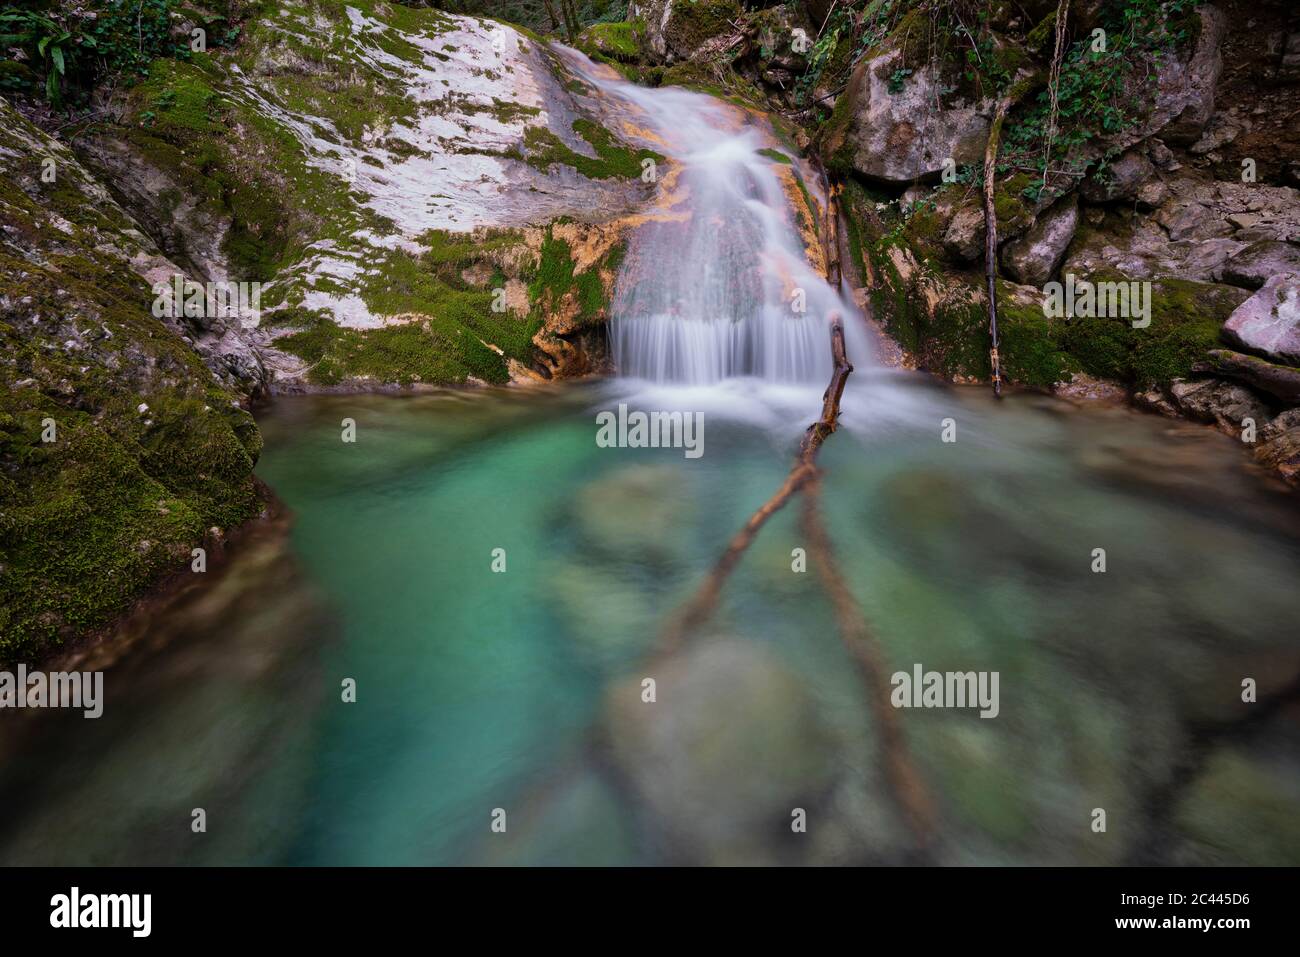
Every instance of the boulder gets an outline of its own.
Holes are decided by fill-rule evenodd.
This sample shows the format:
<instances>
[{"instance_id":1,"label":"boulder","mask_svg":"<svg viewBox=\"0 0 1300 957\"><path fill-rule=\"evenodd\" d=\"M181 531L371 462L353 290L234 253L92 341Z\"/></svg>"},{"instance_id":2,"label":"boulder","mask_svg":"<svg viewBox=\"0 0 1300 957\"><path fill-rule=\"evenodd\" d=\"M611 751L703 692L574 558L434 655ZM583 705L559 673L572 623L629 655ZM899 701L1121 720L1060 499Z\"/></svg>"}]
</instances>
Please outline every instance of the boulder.
<instances>
[{"instance_id":1,"label":"boulder","mask_svg":"<svg viewBox=\"0 0 1300 957\"><path fill-rule=\"evenodd\" d=\"M1288 243L1271 240L1261 240L1246 246L1227 260L1223 268L1223 277L1226 282L1251 288L1258 289L1271 277L1279 274L1300 272L1300 247Z\"/></svg>"},{"instance_id":2,"label":"boulder","mask_svg":"<svg viewBox=\"0 0 1300 957\"><path fill-rule=\"evenodd\" d=\"M731 23L740 16L740 5L734 0L636 0L628 7L628 20L645 22L645 41L648 51L657 59L670 63L689 59L709 41L732 29Z\"/></svg>"},{"instance_id":3,"label":"boulder","mask_svg":"<svg viewBox=\"0 0 1300 957\"><path fill-rule=\"evenodd\" d=\"M948 88L935 66L922 66L899 78L905 62L902 50L894 47L859 64L837 106L826 139L827 152L839 164L850 166L864 177L882 183L901 186L939 175L949 157L958 165L981 162L990 122L977 103L957 100L937 109L935 103L943 101L940 90Z\"/></svg>"},{"instance_id":4,"label":"boulder","mask_svg":"<svg viewBox=\"0 0 1300 957\"><path fill-rule=\"evenodd\" d=\"M1242 385L1217 379L1175 380L1170 384L1169 392L1175 406L1187 417L1216 424L1222 431L1232 435L1239 435L1244 419L1252 419L1257 425L1267 422L1271 416L1270 410L1256 394Z\"/></svg>"},{"instance_id":5,"label":"boulder","mask_svg":"<svg viewBox=\"0 0 1300 957\"><path fill-rule=\"evenodd\" d=\"M1197 11L1201 21L1196 46L1186 61L1175 60L1158 75L1159 90L1155 111L1157 116L1166 115L1172 118L1161 130L1161 138L1176 145L1189 146L1197 141L1214 113L1215 89L1223 67L1221 49L1226 27L1226 18L1222 11L1208 4Z\"/></svg>"},{"instance_id":6,"label":"boulder","mask_svg":"<svg viewBox=\"0 0 1300 957\"><path fill-rule=\"evenodd\" d=\"M656 680L656 702L643 702L640 674L612 687L605 708L604 738L612 766L652 816L647 825L679 853L697 861L726 862L765 860L771 834L788 830L792 808L814 804L834 782L836 762L832 743L817 713L815 700L804 682L761 643L729 639L705 640L680 656L652 667L647 673Z\"/></svg>"},{"instance_id":7,"label":"boulder","mask_svg":"<svg viewBox=\"0 0 1300 957\"><path fill-rule=\"evenodd\" d=\"M1264 355L1271 360L1289 365L1300 365L1300 271L1271 276L1260 289L1233 312L1223 327L1223 335L1228 342L1242 349Z\"/></svg>"},{"instance_id":8,"label":"boulder","mask_svg":"<svg viewBox=\"0 0 1300 957\"><path fill-rule=\"evenodd\" d=\"M1151 161L1140 152L1135 150L1124 154L1103 170L1097 170L1080 184L1079 193L1085 201L1097 203L1134 199L1140 188L1154 176L1155 168Z\"/></svg>"},{"instance_id":9,"label":"boulder","mask_svg":"<svg viewBox=\"0 0 1300 957\"><path fill-rule=\"evenodd\" d=\"M1198 365L1197 371L1206 371L1242 381L1277 398L1288 405L1300 404L1300 368L1279 365L1257 357L1222 349L1210 351L1206 362Z\"/></svg>"},{"instance_id":10,"label":"boulder","mask_svg":"<svg viewBox=\"0 0 1300 957\"><path fill-rule=\"evenodd\" d=\"M1004 272L1018 283L1041 286L1049 280L1059 267L1077 227L1079 218L1077 202L1071 195L1057 203L1040 216L1025 235L1006 244L1002 249L1001 260Z\"/></svg>"}]
</instances>

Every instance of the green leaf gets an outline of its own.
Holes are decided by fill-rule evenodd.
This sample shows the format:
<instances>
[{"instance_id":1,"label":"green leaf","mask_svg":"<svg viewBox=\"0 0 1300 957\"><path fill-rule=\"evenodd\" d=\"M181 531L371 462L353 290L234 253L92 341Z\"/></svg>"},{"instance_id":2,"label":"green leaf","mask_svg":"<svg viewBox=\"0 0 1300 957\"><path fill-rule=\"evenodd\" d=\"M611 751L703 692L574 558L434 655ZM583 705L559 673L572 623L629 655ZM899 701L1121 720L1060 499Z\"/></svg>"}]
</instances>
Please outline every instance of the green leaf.
<instances>
[{"instance_id":1,"label":"green leaf","mask_svg":"<svg viewBox=\"0 0 1300 957\"><path fill-rule=\"evenodd\" d=\"M60 74L65 74L65 64L63 51L61 47L56 46L51 49L51 55L55 70Z\"/></svg>"}]
</instances>

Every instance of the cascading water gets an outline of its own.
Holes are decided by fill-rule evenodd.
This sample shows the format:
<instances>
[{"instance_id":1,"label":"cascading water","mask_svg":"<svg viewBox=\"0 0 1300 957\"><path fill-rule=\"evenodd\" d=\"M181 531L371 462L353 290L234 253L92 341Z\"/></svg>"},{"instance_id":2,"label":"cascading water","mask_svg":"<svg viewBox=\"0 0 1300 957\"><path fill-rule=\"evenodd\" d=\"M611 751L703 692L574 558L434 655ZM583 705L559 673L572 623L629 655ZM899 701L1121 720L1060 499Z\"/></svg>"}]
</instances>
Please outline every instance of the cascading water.
<instances>
[{"instance_id":1,"label":"cascading water","mask_svg":"<svg viewBox=\"0 0 1300 957\"><path fill-rule=\"evenodd\" d=\"M648 89L613 79L580 54L571 53L573 66L608 97L630 106L650 135L647 145L668 154L673 164L661 182L661 213L634 231L616 285L610 328L611 353L619 375L661 383L704 385L745 376L775 383L825 384L830 376L829 318L836 311L845 318L851 359L859 364L866 360L867 339L856 319L857 312L809 262L790 194L801 187L819 195L806 170L774 158L779 144L763 121L717 99L677 88Z\"/></svg>"}]
</instances>

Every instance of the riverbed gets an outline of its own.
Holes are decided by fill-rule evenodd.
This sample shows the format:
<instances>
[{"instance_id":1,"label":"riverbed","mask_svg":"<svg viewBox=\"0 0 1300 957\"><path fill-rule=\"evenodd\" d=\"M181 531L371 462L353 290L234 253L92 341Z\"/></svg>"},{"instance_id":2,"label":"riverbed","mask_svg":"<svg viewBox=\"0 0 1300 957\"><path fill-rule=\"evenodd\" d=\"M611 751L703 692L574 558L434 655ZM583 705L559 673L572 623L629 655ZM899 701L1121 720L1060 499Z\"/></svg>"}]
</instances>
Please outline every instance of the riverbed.
<instances>
[{"instance_id":1,"label":"riverbed","mask_svg":"<svg viewBox=\"0 0 1300 957\"><path fill-rule=\"evenodd\" d=\"M936 814L928 842L907 827L882 762L880 732L815 572L800 570L798 506L777 513L739 564L712 616L669 661L652 657L655 637L747 517L784 480L802 429L820 410L820 389L734 380L701 389L609 380L535 389L280 398L260 419L267 446L258 470L292 514L288 530L236 548L208 583L157 613L140 644L106 673L103 717L26 713L0 743L0 863L387 864L878 863L1300 863L1300 725L1298 718L1300 535L1293 498L1216 431L1112 407L938 385L919 374L870 369L854 373L840 429L824 445L822 503L840 565L889 670L998 673L997 717L966 707L899 709L905 746ZM703 455L692 459L679 448L605 448L597 444L597 413L618 406L683 410L704 418ZM344 419L355 421L355 442L343 442ZM1245 679L1255 682L1256 701L1242 702Z\"/></svg>"}]
</instances>

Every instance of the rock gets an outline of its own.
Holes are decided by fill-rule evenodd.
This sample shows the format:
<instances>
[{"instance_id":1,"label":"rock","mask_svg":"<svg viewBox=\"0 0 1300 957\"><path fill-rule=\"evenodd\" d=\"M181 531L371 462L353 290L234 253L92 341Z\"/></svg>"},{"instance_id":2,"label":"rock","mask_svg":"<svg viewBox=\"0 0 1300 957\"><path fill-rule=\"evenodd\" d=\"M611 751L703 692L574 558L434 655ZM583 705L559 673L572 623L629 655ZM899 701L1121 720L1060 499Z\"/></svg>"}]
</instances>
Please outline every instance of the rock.
<instances>
[{"instance_id":1,"label":"rock","mask_svg":"<svg viewBox=\"0 0 1300 957\"><path fill-rule=\"evenodd\" d=\"M1140 186L1134 196L1139 209L1152 210L1162 205L1170 197L1170 190L1162 180L1153 179Z\"/></svg>"},{"instance_id":2,"label":"rock","mask_svg":"<svg viewBox=\"0 0 1300 957\"><path fill-rule=\"evenodd\" d=\"M938 176L949 157L958 165L981 161L990 123L977 104L958 100L938 109L934 104L941 99L940 88L945 86L936 67L921 67L899 80L890 81L903 66L903 52L896 47L858 64L843 95L847 102L836 104L836 112L845 118L827 132L827 153L871 180L899 186Z\"/></svg>"},{"instance_id":3,"label":"rock","mask_svg":"<svg viewBox=\"0 0 1300 957\"><path fill-rule=\"evenodd\" d=\"M1216 113L1198 139L1188 150L1194 155L1209 155L1220 148L1233 142L1244 130L1244 124L1230 114Z\"/></svg>"},{"instance_id":4,"label":"rock","mask_svg":"<svg viewBox=\"0 0 1300 957\"><path fill-rule=\"evenodd\" d=\"M771 835L789 827L791 808L811 806L832 785L836 774L832 744L817 713L814 698L798 676L761 644L733 639L710 640L650 670L656 681L657 702L643 703L640 675L613 687L606 701L604 735L611 763L652 816L651 828L665 837L670 847L691 859L721 863L766 860Z\"/></svg>"},{"instance_id":5,"label":"rock","mask_svg":"<svg viewBox=\"0 0 1300 957\"><path fill-rule=\"evenodd\" d=\"M612 559L661 563L683 559L688 551L697 516L681 489L682 473L672 466L644 464L631 466L613 471L581 486L575 491L570 519L585 544Z\"/></svg>"},{"instance_id":6,"label":"rock","mask_svg":"<svg viewBox=\"0 0 1300 957\"><path fill-rule=\"evenodd\" d=\"M950 221L942 242L945 251L956 260L964 262L975 262L984 255L985 239L985 225L982 207L977 204L968 204L959 208Z\"/></svg>"},{"instance_id":7,"label":"rock","mask_svg":"<svg viewBox=\"0 0 1300 957\"><path fill-rule=\"evenodd\" d=\"M689 59L709 41L732 29L731 22L739 17L740 9L735 0L693 0L686 2L679 0L637 0L628 7L628 20L643 20L646 25L646 41L652 54L659 59L670 63Z\"/></svg>"},{"instance_id":8,"label":"rock","mask_svg":"<svg viewBox=\"0 0 1300 957\"><path fill-rule=\"evenodd\" d=\"M1290 365L1300 365L1300 271L1271 276L1258 291L1235 310L1224 325L1223 335L1230 343L1248 351L1259 353L1274 361Z\"/></svg>"},{"instance_id":9,"label":"rock","mask_svg":"<svg viewBox=\"0 0 1300 957\"><path fill-rule=\"evenodd\" d=\"M1215 88L1222 70L1221 46L1226 29L1226 18L1218 8L1207 5L1197 10L1201 22L1196 47L1186 62L1175 61L1159 73L1156 114L1166 113L1173 118L1161 131L1162 138L1172 144L1189 146L1198 140L1214 112Z\"/></svg>"},{"instance_id":10,"label":"rock","mask_svg":"<svg viewBox=\"0 0 1300 957\"><path fill-rule=\"evenodd\" d=\"M1155 169L1152 163L1136 149L1123 155L1103 170L1097 170L1082 182L1079 189L1080 197L1089 202L1098 203L1133 199L1140 187L1154 176Z\"/></svg>"},{"instance_id":11,"label":"rock","mask_svg":"<svg viewBox=\"0 0 1300 957\"><path fill-rule=\"evenodd\" d=\"M1300 247L1287 243L1269 240L1263 240L1251 244L1229 258L1223 268L1223 278L1227 282L1258 290L1271 276L1287 273L1300 272Z\"/></svg>"},{"instance_id":12,"label":"rock","mask_svg":"<svg viewBox=\"0 0 1300 957\"><path fill-rule=\"evenodd\" d=\"M1225 219L1214 207L1197 202L1191 202L1171 207L1167 206L1161 209L1156 218L1157 222L1166 229L1170 240L1177 241L1186 239L1201 240L1228 236L1233 231Z\"/></svg>"},{"instance_id":13,"label":"rock","mask_svg":"<svg viewBox=\"0 0 1300 957\"><path fill-rule=\"evenodd\" d=\"M1300 404L1300 368L1279 365L1257 357L1220 349L1209 351L1207 363L1200 364L1205 368L1197 371L1207 371L1237 379L1273 396L1287 404Z\"/></svg>"},{"instance_id":14,"label":"rock","mask_svg":"<svg viewBox=\"0 0 1300 957\"><path fill-rule=\"evenodd\" d=\"M1249 418L1257 424L1265 422L1272 416L1269 409L1253 392L1244 386L1218 379L1174 380L1169 387L1169 393L1175 406L1186 416L1202 421L1215 423L1222 431L1234 436L1239 435L1243 420Z\"/></svg>"},{"instance_id":15,"label":"rock","mask_svg":"<svg viewBox=\"0 0 1300 957\"><path fill-rule=\"evenodd\" d=\"M916 202L926 197L930 191L928 187L920 185L914 185L909 187L905 190L900 198L900 206L906 208L912 205Z\"/></svg>"},{"instance_id":16,"label":"rock","mask_svg":"<svg viewBox=\"0 0 1300 957\"><path fill-rule=\"evenodd\" d=\"M1283 479L1293 485L1300 486L1300 409L1291 409L1278 416L1261 430L1259 436L1262 442L1255 450L1256 459L1262 464L1279 472Z\"/></svg>"},{"instance_id":17,"label":"rock","mask_svg":"<svg viewBox=\"0 0 1300 957\"><path fill-rule=\"evenodd\" d=\"M1028 285L1041 286L1049 280L1061 263L1078 224L1078 208L1074 197L1067 197L1042 214L1025 235L1006 244L1002 249L1001 260L1004 271L1015 281Z\"/></svg>"},{"instance_id":18,"label":"rock","mask_svg":"<svg viewBox=\"0 0 1300 957\"><path fill-rule=\"evenodd\" d=\"M1176 164L1176 159L1172 151L1159 139L1151 139L1148 143L1148 156L1155 166L1162 170L1171 171Z\"/></svg>"}]
</instances>

